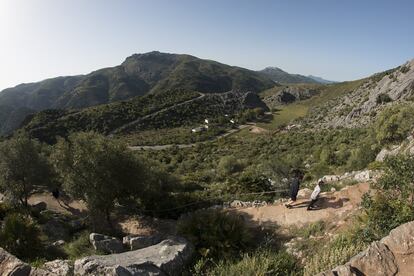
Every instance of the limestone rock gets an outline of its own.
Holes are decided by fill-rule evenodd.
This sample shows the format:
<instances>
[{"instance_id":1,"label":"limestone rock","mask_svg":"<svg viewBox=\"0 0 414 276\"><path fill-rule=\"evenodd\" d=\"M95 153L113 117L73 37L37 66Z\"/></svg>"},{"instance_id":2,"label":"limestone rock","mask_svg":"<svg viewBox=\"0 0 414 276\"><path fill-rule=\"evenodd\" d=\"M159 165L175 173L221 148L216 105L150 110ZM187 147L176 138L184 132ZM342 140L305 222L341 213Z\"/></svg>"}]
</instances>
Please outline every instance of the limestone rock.
<instances>
[{"instance_id":1,"label":"limestone rock","mask_svg":"<svg viewBox=\"0 0 414 276\"><path fill-rule=\"evenodd\" d=\"M395 262L395 258L392 252L388 248L387 246L380 242L373 242L366 250L353 257L349 262L350 266L357 269L365 275L389 276L396 275L398 268Z\"/></svg>"},{"instance_id":2,"label":"limestone rock","mask_svg":"<svg viewBox=\"0 0 414 276\"><path fill-rule=\"evenodd\" d=\"M381 241L383 243L395 254L401 254L403 255L414 254L414 221L407 223L402 225L394 229L390 232L388 236L384 237Z\"/></svg>"},{"instance_id":3,"label":"limestone rock","mask_svg":"<svg viewBox=\"0 0 414 276\"><path fill-rule=\"evenodd\" d=\"M157 244L158 243L162 240L161 236L157 235L153 235L151 236L127 236L123 238L123 244L128 248L131 250L135 250L140 249Z\"/></svg>"},{"instance_id":4,"label":"limestone rock","mask_svg":"<svg viewBox=\"0 0 414 276\"><path fill-rule=\"evenodd\" d=\"M317 276L357 276L358 274L354 272L353 268L351 266L347 265L342 265L335 268L331 271L328 271L322 272L316 275Z\"/></svg>"},{"instance_id":5,"label":"limestone rock","mask_svg":"<svg viewBox=\"0 0 414 276\"><path fill-rule=\"evenodd\" d=\"M124 251L122 242L118 239L114 237L104 235L96 233L91 233L89 237L90 241L93 246L95 250L101 251L105 253L120 253Z\"/></svg>"},{"instance_id":6,"label":"limestone rock","mask_svg":"<svg viewBox=\"0 0 414 276\"><path fill-rule=\"evenodd\" d=\"M303 188L305 189L300 189L298 192L297 197L300 198L310 198L311 194L312 194L312 190L307 188Z\"/></svg>"},{"instance_id":7,"label":"limestone rock","mask_svg":"<svg viewBox=\"0 0 414 276\"><path fill-rule=\"evenodd\" d=\"M23 262L19 259L13 255L9 253L2 248L0 248L0 269L1 275L10 276L27 276L30 274L31 268L28 264Z\"/></svg>"},{"instance_id":8,"label":"limestone rock","mask_svg":"<svg viewBox=\"0 0 414 276\"><path fill-rule=\"evenodd\" d=\"M89 256L75 261L75 275L164 275L164 273L168 275L179 275L182 270L184 265L190 260L194 252L193 246L183 239L178 237L172 237L155 245L142 249L116 254L100 256Z\"/></svg>"},{"instance_id":9,"label":"limestone rock","mask_svg":"<svg viewBox=\"0 0 414 276\"><path fill-rule=\"evenodd\" d=\"M74 275L74 271L73 264L69 263L71 262L67 260L55 260L50 262L46 262L40 269L33 269L31 273L30 272L30 276L72 276Z\"/></svg>"}]
</instances>

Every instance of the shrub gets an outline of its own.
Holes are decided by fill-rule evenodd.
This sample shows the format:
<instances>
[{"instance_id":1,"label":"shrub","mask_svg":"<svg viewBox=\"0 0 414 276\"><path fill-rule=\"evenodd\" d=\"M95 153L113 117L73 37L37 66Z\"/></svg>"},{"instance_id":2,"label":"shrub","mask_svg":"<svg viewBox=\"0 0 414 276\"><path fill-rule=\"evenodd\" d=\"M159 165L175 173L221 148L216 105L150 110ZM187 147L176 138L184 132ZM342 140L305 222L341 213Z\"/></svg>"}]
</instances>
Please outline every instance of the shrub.
<instances>
[{"instance_id":1,"label":"shrub","mask_svg":"<svg viewBox=\"0 0 414 276\"><path fill-rule=\"evenodd\" d=\"M393 143L400 142L406 138L409 132L413 128L414 120L414 107L409 105L398 105L387 109L380 114L377 121L375 125L377 142L382 143L389 144Z\"/></svg>"},{"instance_id":2,"label":"shrub","mask_svg":"<svg viewBox=\"0 0 414 276\"><path fill-rule=\"evenodd\" d=\"M4 221L4 224L0 232L0 246L6 250L20 258L27 259L31 259L38 254L41 248L40 232L35 224L28 218L20 214L14 213L7 215Z\"/></svg>"},{"instance_id":3,"label":"shrub","mask_svg":"<svg viewBox=\"0 0 414 276\"><path fill-rule=\"evenodd\" d=\"M67 254L69 259L73 260L86 256L93 255L97 253L92 246L89 240L89 233L86 231L79 233L72 241L64 245L64 250L66 254Z\"/></svg>"},{"instance_id":4,"label":"shrub","mask_svg":"<svg viewBox=\"0 0 414 276\"><path fill-rule=\"evenodd\" d=\"M182 235L190 240L195 246L198 252L201 256L214 258L227 257L231 257L241 253L252 245L252 232L246 225L243 216L233 214L219 210L209 209L205 209L203 210L199 210L184 217L178 222L178 232Z\"/></svg>"},{"instance_id":5,"label":"shrub","mask_svg":"<svg viewBox=\"0 0 414 276\"><path fill-rule=\"evenodd\" d=\"M202 275L224 275L228 276L249 275L263 276L267 275L282 276L286 276L301 275L301 269L296 260L293 256L285 252L276 252L269 250L260 250L251 254L245 254L241 260L237 261L222 261L215 268Z\"/></svg>"},{"instance_id":6,"label":"shrub","mask_svg":"<svg viewBox=\"0 0 414 276\"><path fill-rule=\"evenodd\" d=\"M233 156L225 156L221 158L218 164L217 169L220 174L224 176L227 176L237 172L240 172L243 168L244 167L242 163L237 159Z\"/></svg>"},{"instance_id":7,"label":"shrub","mask_svg":"<svg viewBox=\"0 0 414 276\"><path fill-rule=\"evenodd\" d=\"M376 99L376 103L379 104L384 104L392 101L391 97L387 94L385 93L382 93L378 94L378 95Z\"/></svg>"}]
</instances>

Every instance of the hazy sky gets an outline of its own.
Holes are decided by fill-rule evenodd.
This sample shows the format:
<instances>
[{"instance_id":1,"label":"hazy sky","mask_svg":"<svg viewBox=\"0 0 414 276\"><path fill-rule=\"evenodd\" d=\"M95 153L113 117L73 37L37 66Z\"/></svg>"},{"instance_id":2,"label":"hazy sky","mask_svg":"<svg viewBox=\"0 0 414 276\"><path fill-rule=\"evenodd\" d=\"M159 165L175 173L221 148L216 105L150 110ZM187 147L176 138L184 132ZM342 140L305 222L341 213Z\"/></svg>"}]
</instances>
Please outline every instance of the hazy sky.
<instances>
[{"instance_id":1,"label":"hazy sky","mask_svg":"<svg viewBox=\"0 0 414 276\"><path fill-rule=\"evenodd\" d=\"M311 74L334 80L348 80L360 78L398 65L414 57L414 1L408 0L393 1L331 0L287 0L283 1L249 0L111 0L0 0L0 90L24 82L38 81L50 77L65 75L83 74L99 68L119 65L128 55L156 50L164 52L185 53L251 69L261 69L267 66L277 66L291 73Z\"/></svg>"}]
</instances>

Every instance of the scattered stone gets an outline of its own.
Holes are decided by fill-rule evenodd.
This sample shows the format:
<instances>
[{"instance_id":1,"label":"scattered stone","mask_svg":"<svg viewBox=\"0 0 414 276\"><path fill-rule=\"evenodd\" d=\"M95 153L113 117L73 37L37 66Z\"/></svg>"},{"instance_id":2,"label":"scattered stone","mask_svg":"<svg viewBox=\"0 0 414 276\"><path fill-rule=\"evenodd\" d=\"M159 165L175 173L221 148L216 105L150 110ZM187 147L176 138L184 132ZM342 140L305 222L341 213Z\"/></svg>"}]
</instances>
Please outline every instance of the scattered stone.
<instances>
[{"instance_id":1,"label":"scattered stone","mask_svg":"<svg viewBox=\"0 0 414 276\"><path fill-rule=\"evenodd\" d=\"M336 188L333 187L329 190L332 192L336 192Z\"/></svg>"},{"instance_id":2,"label":"scattered stone","mask_svg":"<svg viewBox=\"0 0 414 276\"><path fill-rule=\"evenodd\" d=\"M115 253L120 253L124 251L122 242L118 239L114 237L104 235L96 233L91 233L89 237L90 241L93 246L95 250L103 252L112 254Z\"/></svg>"},{"instance_id":3,"label":"scattered stone","mask_svg":"<svg viewBox=\"0 0 414 276\"><path fill-rule=\"evenodd\" d=\"M166 275L180 275L184 266L191 258L194 252L193 246L184 239L177 237L172 237L155 245L141 249L118 254L95 256L91 256L76 260L74 269L75 275Z\"/></svg>"},{"instance_id":4,"label":"scattered stone","mask_svg":"<svg viewBox=\"0 0 414 276\"><path fill-rule=\"evenodd\" d=\"M27 276L30 274L31 268L28 264L23 262L19 259L2 248L0 246L0 269L1 275L20 276Z\"/></svg>"}]
</instances>

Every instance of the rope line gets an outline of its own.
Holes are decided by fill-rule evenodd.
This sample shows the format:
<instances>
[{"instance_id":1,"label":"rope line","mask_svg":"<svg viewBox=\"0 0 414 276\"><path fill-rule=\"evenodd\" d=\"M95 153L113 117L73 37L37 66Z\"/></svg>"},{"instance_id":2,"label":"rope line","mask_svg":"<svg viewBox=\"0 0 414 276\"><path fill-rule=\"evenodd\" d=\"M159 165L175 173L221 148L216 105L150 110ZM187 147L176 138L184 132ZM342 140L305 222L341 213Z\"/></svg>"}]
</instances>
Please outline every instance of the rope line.
<instances>
[{"instance_id":1,"label":"rope line","mask_svg":"<svg viewBox=\"0 0 414 276\"><path fill-rule=\"evenodd\" d=\"M195 205L199 203L204 203L206 200L219 198L221 197L213 196L209 196L211 197L207 197L205 200L201 201L197 201L193 202L183 205L172 208L157 210L144 210L144 212L164 212L176 210L184 208L190 206ZM255 195L259 195L276 193L285 192L289 191L289 189L283 189L281 190L277 190L261 192L255 192L238 194L237 196Z\"/></svg>"}]
</instances>

